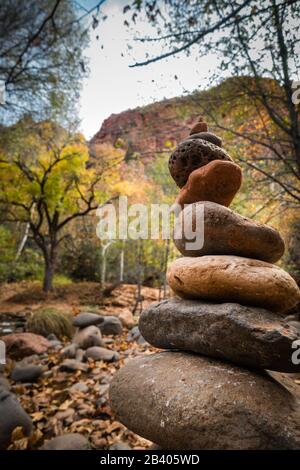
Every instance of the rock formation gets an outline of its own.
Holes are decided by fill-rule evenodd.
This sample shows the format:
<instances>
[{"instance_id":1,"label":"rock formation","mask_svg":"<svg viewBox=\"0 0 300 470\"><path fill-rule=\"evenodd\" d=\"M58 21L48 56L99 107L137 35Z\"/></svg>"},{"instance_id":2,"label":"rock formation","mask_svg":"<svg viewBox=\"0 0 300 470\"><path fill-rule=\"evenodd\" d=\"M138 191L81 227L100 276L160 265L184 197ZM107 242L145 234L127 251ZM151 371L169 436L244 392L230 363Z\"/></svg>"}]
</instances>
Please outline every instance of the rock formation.
<instances>
[{"instance_id":1,"label":"rock formation","mask_svg":"<svg viewBox=\"0 0 300 470\"><path fill-rule=\"evenodd\" d=\"M174 236L175 244L184 257L176 260L170 265L167 277L176 297L154 304L142 313L139 324L141 334L151 345L168 351L145 356L128 362L116 375L110 387L111 403L118 419L132 430L165 449L300 449L300 405L293 393L265 371L300 372L300 365L293 354L300 338L299 333L291 324L285 322L283 315L300 301L300 291L292 277L273 263L279 260L284 251L283 241L276 230L243 217L227 208L241 185L241 170L221 147L221 139L208 132L207 125L202 118L193 126L190 136L178 145L170 158L169 167L171 175L181 189L177 201L183 209L175 225ZM204 245L191 251L184 229L187 225L196 233L204 227ZM200 228L196 226L197 214L203 214L203 223Z\"/></svg>"}]
</instances>

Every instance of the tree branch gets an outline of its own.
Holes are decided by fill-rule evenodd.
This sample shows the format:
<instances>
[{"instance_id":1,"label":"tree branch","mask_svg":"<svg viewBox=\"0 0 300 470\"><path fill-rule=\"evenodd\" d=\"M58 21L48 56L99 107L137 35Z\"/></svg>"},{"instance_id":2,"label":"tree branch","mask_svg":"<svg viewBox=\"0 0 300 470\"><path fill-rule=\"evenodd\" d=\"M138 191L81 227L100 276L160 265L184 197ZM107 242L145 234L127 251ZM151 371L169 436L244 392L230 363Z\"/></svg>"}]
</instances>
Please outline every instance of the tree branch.
<instances>
[{"instance_id":1,"label":"tree branch","mask_svg":"<svg viewBox=\"0 0 300 470\"><path fill-rule=\"evenodd\" d=\"M53 18L56 12L58 7L62 0L56 0L54 6L48 16L45 17L37 31L29 38L27 43L25 47L19 56L14 66L12 67L10 72L6 81L6 84L10 83L14 80L12 80L14 72L20 63L21 63L24 56L26 54L30 47L33 42L38 38L40 34L43 30L48 22Z\"/></svg>"},{"instance_id":2,"label":"tree branch","mask_svg":"<svg viewBox=\"0 0 300 470\"><path fill-rule=\"evenodd\" d=\"M147 65L169 57L177 54L187 49L188 49L209 34L217 30L223 26L226 26L226 23L233 18L244 8L250 4L252 0L245 0L242 4L238 6L235 10L210 27L201 31L196 37L180 47L168 52L161 55L148 60L142 62L138 62L129 66L130 68L134 67Z\"/></svg>"}]
</instances>

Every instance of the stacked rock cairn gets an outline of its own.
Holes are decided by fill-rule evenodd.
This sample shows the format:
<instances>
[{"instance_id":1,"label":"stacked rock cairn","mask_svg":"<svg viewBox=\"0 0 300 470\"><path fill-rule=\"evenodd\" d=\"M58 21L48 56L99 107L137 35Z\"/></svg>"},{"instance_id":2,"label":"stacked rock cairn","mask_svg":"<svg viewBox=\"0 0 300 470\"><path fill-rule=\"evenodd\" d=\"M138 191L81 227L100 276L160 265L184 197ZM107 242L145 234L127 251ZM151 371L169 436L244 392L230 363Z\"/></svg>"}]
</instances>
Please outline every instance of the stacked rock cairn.
<instances>
[{"instance_id":1,"label":"stacked rock cairn","mask_svg":"<svg viewBox=\"0 0 300 470\"><path fill-rule=\"evenodd\" d=\"M169 266L167 277L175 296L152 305L140 316L139 326L141 333L150 344L165 351L143 356L130 361L116 374L110 388L111 404L118 420L130 429L164 449L300 449L300 407L295 388L299 387L283 373L300 372L299 355L294 347L300 347L299 333L284 320L287 312L300 301L300 292L296 283L289 274L274 264L284 254L284 241L275 229L237 214L228 207L241 185L242 170L222 147L221 139L209 131L206 124L201 117L187 139L181 142L170 157L169 170L180 189L177 202L182 208L174 228L174 243L183 256ZM191 240L185 239L184 222L191 224L195 230L197 213L204 213L204 244L200 249L186 249Z\"/></svg>"}]
</instances>

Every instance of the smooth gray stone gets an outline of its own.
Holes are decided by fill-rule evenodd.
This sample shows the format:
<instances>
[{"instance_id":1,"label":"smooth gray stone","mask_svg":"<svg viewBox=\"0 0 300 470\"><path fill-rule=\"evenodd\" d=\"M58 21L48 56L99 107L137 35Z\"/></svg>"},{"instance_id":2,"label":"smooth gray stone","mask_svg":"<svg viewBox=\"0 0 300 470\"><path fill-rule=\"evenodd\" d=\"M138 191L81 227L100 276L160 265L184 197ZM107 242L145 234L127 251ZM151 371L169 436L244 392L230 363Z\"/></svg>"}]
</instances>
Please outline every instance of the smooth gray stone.
<instances>
[{"instance_id":1,"label":"smooth gray stone","mask_svg":"<svg viewBox=\"0 0 300 470\"><path fill-rule=\"evenodd\" d=\"M73 359L77 356L76 355L78 349L78 345L73 343L73 344L68 345L61 350L60 353L61 357L64 358Z\"/></svg>"},{"instance_id":2,"label":"smooth gray stone","mask_svg":"<svg viewBox=\"0 0 300 470\"><path fill-rule=\"evenodd\" d=\"M112 316L107 316L105 317L104 318L104 322L99 325L100 330L103 335L118 335L122 333L123 329L123 327L121 322L118 317Z\"/></svg>"},{"instance_id":3,"label":"smooth gray stone","mask_svg":"<svg viewBox=\"0 0 300 470\"><path fill-rule=\"evenodd\" d=\"M113 362L119 359L119 354L116 352L102 347L98 347L97 346L89 348L85 351L85 356L94 360L97 361Z\"/></svg>"},{"instance_id":4,"label":"smooth gray stone","mask_svg":"<svg viewBox=\"0 0 300 470\"><path fill-rule=\"evenodd\" d=\"M29 436L33 428L32 421L28 414L24 410L20 404L15 397L9 391L4 389L0 387L0 450L7 449L11 442L11 434L16 427L22 427L25 436Z\"/></svg>"},{"instance_id":5,"label":"smooth gray stone","mask_svg":"<svg viewBox=\"0 0 300 470\"><path fill-rule=\"evenodd\" d=\"M15 381L16 382L29 383L36 382L43 373L44 370L42 366L30 364L28 365L22 364L18 364L12 371L11 375L11 379Z\"/></svg>"},{"instance_id":6,"label":"smooth gray stone","mask_svg":"<svg viewBox=\"0 0 300 470\"><path fill-rule=\"evenodd\" d=\"M85 313L81 313L75 317L73 321L73 325L77 327L82 328L92 325L97 325L103 322L104 318L101 316L97 314L88 312L83 312Z\"/></svg>"},{"instance_id":7,"label":"smooth gray stone","mask_svg":"<svg viewBox=\"0 0 300 470\"><path fill-rule=\"evenodd\" d=\"M142 345L147 344L146 340L142 336L138 326L134 326L129 332L127 336L127 341L130 342L135 341L139 344Z\"/></svg>"},{"instance_id":8,"label":"smooth gray stone","mask_svg":"<svg viewBox=\"0 0 300 470\"><path fill-rule=\"evenodd\" d=\"M60 368L60 370L64 372L73 372L79 370L85 372L89 371L88 370L88 366L85 364L81 362L74 359L66 359L61 363Z\"/></svg>"},{"instance_id":9,"label":"smooth gray stone","mask_svg":"<svg viewBox=\"0 0 300 470\"><path fill-rule=\"evenodd\" d=\"M216 304L194 300L185 300L173 298L152 304L149 308L142 313L139 323L140 330L145 339L155 347L163 349L177 349L196 352L212 357L228 360L240 365L262 368L284 372L300 372L300 364L293 364L292 360L293 348L293 342L300 338L299 333L277 315L265 309L252 307L248 307L233 303Z\"/></svg>"}]
</instances>

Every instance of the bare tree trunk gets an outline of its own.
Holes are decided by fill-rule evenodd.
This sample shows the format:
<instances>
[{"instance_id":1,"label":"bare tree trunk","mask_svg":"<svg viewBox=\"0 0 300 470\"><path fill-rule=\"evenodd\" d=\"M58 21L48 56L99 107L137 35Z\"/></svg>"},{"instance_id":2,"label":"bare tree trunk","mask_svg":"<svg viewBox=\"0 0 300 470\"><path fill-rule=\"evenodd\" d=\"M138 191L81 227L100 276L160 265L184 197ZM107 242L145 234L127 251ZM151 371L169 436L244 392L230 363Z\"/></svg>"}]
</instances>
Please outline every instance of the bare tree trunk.
<instances>
[{"instance_id":1,"label":"bare tree trunk","mask_svg":"<svg viewBox=\"0 0 300 470\"><path fill-rule=\"evenodd\" d=\"M43 285L43 289L45 292L49 292L50 291L53 289L53 280L55 269L55 265L54 260L48 260L46 261L45 262L44 274Z\"/></svg>"},{"instance_id":2,"label":"bare tree trunk","mask_svg":"<svg viewBox=\"0 0 300 470\"><path fill-rule=\"evenodd\" d=\"M101 251L102 262L101 277L101 285L104 286L106 279L106 258L107 250L109 247L113 242L114 241L109 241L105 244L102 244Z\"/></svg>"},{"instance_id":3,"label":"bare tree trunk","mask_svg":"<svg viewBox=\"0 0 300 470\"><path fill-rule=\"evenodd\" d=\"M57 254L57 243L56 238L54 235L51 239L50 243L44 245L42 250L43 252L45 264L44 270L43 289L46 293L53 289L53 279L55 271L56 266Z\"/></svg>"},{"instance_id":4,"label":"bare tree trunk","mask_svg":"<svg viewBox=\"0 0 300 470\"><path fill-rule=\"evenodd\" d=\"M15 258L15 261L19 260L18 259L21 255L23 251L25 245L28 238L29 233L30 225L31 224L27 223L25 229L25 231L18 248L17 251Z\"/></svg>"}]
</instances>

